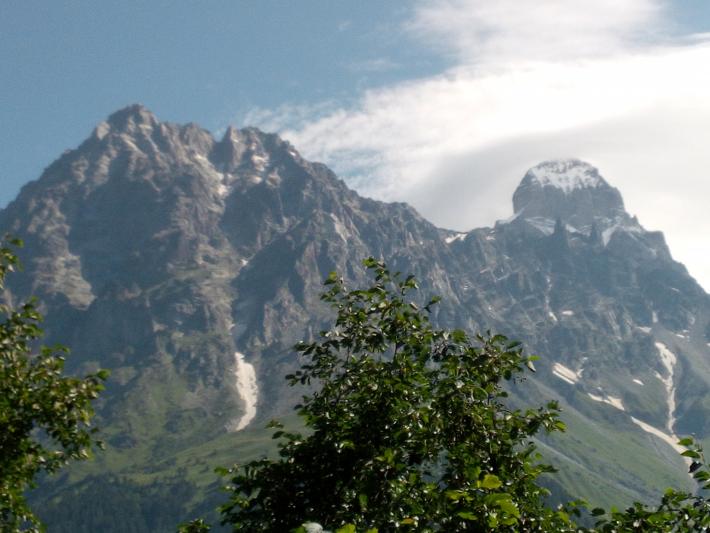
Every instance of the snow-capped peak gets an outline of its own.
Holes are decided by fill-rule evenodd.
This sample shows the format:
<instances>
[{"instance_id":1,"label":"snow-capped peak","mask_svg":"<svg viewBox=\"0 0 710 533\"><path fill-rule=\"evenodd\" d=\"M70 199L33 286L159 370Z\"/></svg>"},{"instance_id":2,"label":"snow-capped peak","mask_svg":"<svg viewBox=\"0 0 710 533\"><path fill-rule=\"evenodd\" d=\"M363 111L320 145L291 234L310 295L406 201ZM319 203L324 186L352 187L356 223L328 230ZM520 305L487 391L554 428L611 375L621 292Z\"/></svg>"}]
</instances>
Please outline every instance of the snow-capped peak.
<instances>
[{"instance_id":1,"label":"snow-capped peak","mask_svg":"<svg viewBox=\"0 0 710 533\"><path fill-rule=\"evenodd\" d=\"M569 193L576 189L593 188L606 184L596 168L585 162L575 159L566 159L546 161L539 164L528 171L528 175L533 183L536 183L542 186L552 186L561 189L566 193Z\"/></svg>"},{"instance_id":2,"label":"snow-capped peak","mask_svg":"<svg viewBox=\"0 0 710 533\"><path fill-rule=\"evenodd\" d=\"M599 232L609 226L600 219L616 221L619 217L626 219L628 216L625 211L621 194L607 183L595 167L577 159L561 159L542 162L528 170L513 196L514 211L520 220L528 220L539 217L553 221L559 219L564 223L577 228L585 228L595 223Z\"/></svg>"}]
</instances>

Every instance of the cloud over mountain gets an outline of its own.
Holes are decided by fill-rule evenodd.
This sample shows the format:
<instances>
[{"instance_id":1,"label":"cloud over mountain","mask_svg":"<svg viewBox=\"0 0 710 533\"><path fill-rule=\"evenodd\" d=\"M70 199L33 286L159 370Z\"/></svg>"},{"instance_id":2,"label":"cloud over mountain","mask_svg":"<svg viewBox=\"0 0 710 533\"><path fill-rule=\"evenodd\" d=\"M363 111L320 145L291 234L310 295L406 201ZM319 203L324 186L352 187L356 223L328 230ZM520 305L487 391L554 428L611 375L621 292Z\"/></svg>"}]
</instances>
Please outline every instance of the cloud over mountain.
<instances>
[{"instance_id":1,"label":"cloud over mountain","mask_svg":"<svg viewBox=\"0 0 710 533\"><path fill-rule=\"evenodd\" d=\"M539 160L555 157L581 157L603 167L625 193L629 207L653 227L664 227L676 252L706 286L710 284L710 257L697 252L696 243L710 232L703 199L710 194L706 176L710 155L700 144L710 121L710 102L706 97L710 72L701 66L710 63L710 42L706 36L677 35L665 3L654 0L628 0L624 2L510 2L445 0L421 2L403 31L411 38L435 47L451 57L451 67L437 75L367 91L351 106L319 106L311 119L307 107L291 106L272 111L256 110L246 119L280 131L309 157L327 162L362 193L381 198L409 201L437 223L459 229L483 225L510 215L506 201L520 173ZM466 209L448 209L469 198L474 191L478 199Z\"/></svg>"}]
</instances>

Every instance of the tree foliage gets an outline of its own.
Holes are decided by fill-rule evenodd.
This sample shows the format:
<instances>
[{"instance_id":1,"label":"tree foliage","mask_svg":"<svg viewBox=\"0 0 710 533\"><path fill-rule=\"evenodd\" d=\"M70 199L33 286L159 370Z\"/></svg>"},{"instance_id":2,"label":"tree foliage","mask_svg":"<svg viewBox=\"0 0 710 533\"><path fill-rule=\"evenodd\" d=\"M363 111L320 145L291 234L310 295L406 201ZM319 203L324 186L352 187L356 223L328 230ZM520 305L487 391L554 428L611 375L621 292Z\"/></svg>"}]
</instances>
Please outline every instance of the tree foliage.
<instances>
[{"instance_id":1,"label":"tree foliage","mask_svg":"<svg viewBox=\"0 0 710 533\"><path fill-rule=\"evenodd\" d=\"M366 290L349 290L334 273L326 282L328 289L323 298L338 312L334 327L315 341L296 345L304 361L302 369L287 378L293 383L315 385L315 392L304 397L298 409L311 433L306 436L277 430L273 437L282 439L279 460L260 459L232 471L232 497L222 510L224 519L237 531L289 531L310 520L334 528L351 524L359 530L465 531L487 531L495 529L551 531L565 528L569 523L566 513L546 509L542 501L547 492L536 481L539 475L552 469L541 463L531 437L541 430L550 431L563 429L556 402L523 412L506 407L502 379L513 380L535 358L524 356L520 344L497 334L470 338L461 330L450 331L434 328L427 317L434 300L420 310L408 294L417 287L414 278L391 275L384 264L369 258L365 265L373 271L376 283Z\"/></svg>"},{"instance_id":2,"label":"tree foliage","mask_svg":"<svg viewBox=\"0 0 710 533\"><path fill-rule=\"evenodd\" d=\"M473 339L460 330L449 331L434 328L427 317L436 299L420 309L408 294L417 287L414 278L391 274L383 263L368 258L364 264L375 274L372 288L351 291L335 273L326 280L327 290L321 297L336 310L335 324L315 341L299 343L296 348L303 360L302 369L287 377L291 384L310 385L315 392L305 395L298 409L308 430L307 434L287 432L275 422L274 438L280 439L278 460L262 459L221 472L230 478L228 502L221 508L223 522L236 531L322 531L321 524L330 530L344 533L388 531L554 531L558 532L703 531L710 527L710 503L704 497L668 489L656 508L637 503L624 511L591 509L581 499L553 509L545 505L546 490L538 483L540 474L554 470L542 462L531 439L537 432L564 430L555 401L539 409L513 410L506 405L502 380L516 381L526 366L532 370L535 357L525 356L519 344L499 335L476 335ZM691 459L690 474L707 490L710 472L699 445L688 437L679 443L688 449L683 455ZM182 531L209 531L203 520L184 525ZM585 511L597 522L591 529L577 523Z\"/></svg>"},{"instance_id":3,"label":"tree foliage","mask_svg":"<svg viewBox=\"0 0 710 533\"><path fill-rule=\"evenodd\" d=\"M62 347L40 347L38 353L31 352L42 334L39 324L42 319L33 300L15 309L8 305L0 305L0 422L0 529L4 531L37 530L39 522L27 503L24 494L27 489L33 487L38 474L55 472L71 460L88 458L96 441L95 432L90 423L93 412L91 402L98 397L108 373L101 371L81 379L63 376L64 358L68 350ZM14 240L0 247L0 291L4 290L6 275L17 268L18 260L11 246L21 246L21 241Z\"/></svg>"}]
</instances>

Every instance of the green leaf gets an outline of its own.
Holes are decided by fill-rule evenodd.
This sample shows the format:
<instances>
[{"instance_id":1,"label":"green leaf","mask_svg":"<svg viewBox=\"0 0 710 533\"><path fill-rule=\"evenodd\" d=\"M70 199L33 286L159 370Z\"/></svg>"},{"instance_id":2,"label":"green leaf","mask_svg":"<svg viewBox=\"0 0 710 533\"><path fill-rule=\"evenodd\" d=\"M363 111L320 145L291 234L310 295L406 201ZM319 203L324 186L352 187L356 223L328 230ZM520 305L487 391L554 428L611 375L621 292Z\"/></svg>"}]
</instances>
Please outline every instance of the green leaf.
<instances>
[{"instance_id":1,"label":"green leaf","mask_svg":"<svg viewBox=\"0 0 710 533\"><path fill-rule=\"evenodd\" d=\"M494 490L502 486L502 482L500 480L496 475L490 474L485 474L484 479L480 482L480 486L485 489Z\"/></svg>"},{"instance_id":2,"label":"green leaf","mask_svg":"<svg viewBox=\"0 0 710 533\"><path fill-rule=\"evenodd\" d=\"M358 495L358 499L360 506L361 510L366 510L367 508L368 498L367 494L362 493Z\"/></svg>"},{"instance_id":3,"label":"green leaf","mask_svg":"<svg viewBox=\"0 0 710 533\"><path fill-rule=\"evenodd\" d=\"M520 517L520 511L512 500L508 499L503 499L496 504L500 509L508 514L518 518Z\"/></svg>"},{"instance_id":4,"label":"green leaf","mask_svg":"<svg viewBox=\"0 0 710 533\"><path fill-rule=\"evenodd\" d=\"M465 494L461 491L447 490L449 491L445 491L445 494L447 498L451 500L456 501L461 500L459 499L464 498Z\"/></svg>"}]
</instances>

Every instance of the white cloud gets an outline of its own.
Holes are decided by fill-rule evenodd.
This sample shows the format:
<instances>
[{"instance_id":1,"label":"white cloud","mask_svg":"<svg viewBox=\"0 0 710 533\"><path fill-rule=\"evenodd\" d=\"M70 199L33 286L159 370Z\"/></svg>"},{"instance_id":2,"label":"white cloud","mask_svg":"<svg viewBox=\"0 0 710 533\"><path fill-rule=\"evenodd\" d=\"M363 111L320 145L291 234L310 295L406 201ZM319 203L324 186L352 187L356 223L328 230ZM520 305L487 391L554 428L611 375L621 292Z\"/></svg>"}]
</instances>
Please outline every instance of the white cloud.
<instances>
[{"instance_id":1,"label":"white cloud","mask_svg":"<svg viewBox=\"0 0 710 533\"><path fill-rule=\"evenodd\" d=\"M703 244L710 233L710 217L706 214L705 199L710 197L710 150L705 147L710 129L710 40L705 36L680 37L670 41L663 3L652 0L536 0L443 0L420 4L406 30L424 41L434 40L456 54L457 64L439 75L366 92L358 101L347 105L323 104L317 109L293 107L253 114L249 119L267 128L279 130L307 157L326 162L365 195L410 202L435 223L461 230L490 223L511 213L511 194L527 168L543 159L572 156L590 160L623 194L628 207L647 227L665 231L675 257L687 264L691 273L710 289L710 255Z\"/></svg>"},{"instance_id":2,"label":"white cloud","mask_svg":"<svg viewBox=\"0 0 710 533\"><path fill-rule=\"evenodd\" d=\"M420 3L407 28L438 46L454 51L462 62L491 64L506 61L518 62L521 58L541 60L575 59L581 56L599 56L655 38L664 32L664 5L656 0L433 0Z\"/></svg>"}]
</instances>

